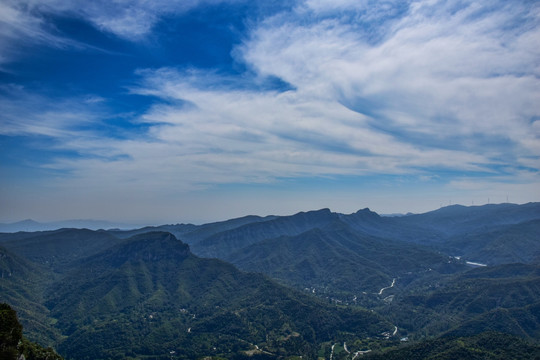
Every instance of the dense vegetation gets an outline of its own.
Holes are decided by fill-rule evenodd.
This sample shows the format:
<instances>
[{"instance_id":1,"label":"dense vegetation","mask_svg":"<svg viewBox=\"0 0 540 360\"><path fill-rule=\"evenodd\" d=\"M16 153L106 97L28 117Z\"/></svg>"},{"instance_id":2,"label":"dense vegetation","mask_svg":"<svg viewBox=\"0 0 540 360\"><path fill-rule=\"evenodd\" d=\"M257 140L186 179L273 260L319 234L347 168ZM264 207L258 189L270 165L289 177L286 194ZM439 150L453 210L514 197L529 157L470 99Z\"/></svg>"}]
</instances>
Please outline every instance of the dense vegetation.
<instances>
[{"instance_id":1,"label":"dense vegetation","mask_svg":"<svg viewBox=\"0 0 540 360\"><path fill-rule=\"evenodd\" d=\"M450 206L430 213L397 217L383 217L366 209L347 215L333 213L326 209L287 216L249 217L202 225L182 224L143 228L130 231L70 229L28 233L0 233L0 301L8 303L18 312L27 336L45 346L53 346L67 359L192 359L208 357L231 359L320 358L338 360L365 357L436 359L463 358L521 358L537 353L540 336L540 263L537 251L540 247L540 204L513 205L504 204L479 207ZM487 267L471 266L467 261L489 263Z\"/></svg>"},{"instance_id":2,"label":"dense vegetation","mask_svg":"<svg viewBox=\"0 0 540 360\"><path fill-rule=\"evenodd\" d=\"M505 334L493 332L487 332L469 337L442 337L435 339L422 342L414 345L388 351L381 354L374 354L365 358L371 360L400 360L404 359L413 360L453 360L457 359L478 360L496 360L517 359L527 360L540 358L540 347L532 344L521 339Z\"/></svg>"},{"instance_id":3,"label":"dense vegetation","mask_svg":"<svg viewBox=\"0 0 540 360\"><path fill-rule=\"evenodd\" d=\"M37 344L30 341L23 336L23 327L19 322L15 311L7 303L0 303L0 359L5 360L18 360L22 358L29 360L62 360L62 357L57 354L52 348L44 348Z\"/></svg>"}]
</instances>

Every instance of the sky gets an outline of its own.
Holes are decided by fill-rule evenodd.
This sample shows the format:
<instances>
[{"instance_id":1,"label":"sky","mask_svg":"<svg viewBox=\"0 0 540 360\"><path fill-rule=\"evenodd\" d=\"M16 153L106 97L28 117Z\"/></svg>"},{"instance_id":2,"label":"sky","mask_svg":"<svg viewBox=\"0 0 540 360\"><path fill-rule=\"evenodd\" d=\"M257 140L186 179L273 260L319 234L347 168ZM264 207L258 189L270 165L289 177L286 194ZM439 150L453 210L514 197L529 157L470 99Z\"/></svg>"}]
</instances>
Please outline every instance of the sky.
<instances>
[{"instance_id":1,"label":"sky","mask_svg":"<svg viewBox=\"0 0 540 360\"><path fill-rule=\"evenodd\" d=\"M0 223L31 218L38 221L94 219L143 224L217 221L245 215L282 215L322 208L349 214L365 207L382 214L430 211L449 204L478 205L489 203L540 201L540 2L531 0L398 0L288 0L278 1L226 0L0 0Z\"/></svg>"}]
</instances>

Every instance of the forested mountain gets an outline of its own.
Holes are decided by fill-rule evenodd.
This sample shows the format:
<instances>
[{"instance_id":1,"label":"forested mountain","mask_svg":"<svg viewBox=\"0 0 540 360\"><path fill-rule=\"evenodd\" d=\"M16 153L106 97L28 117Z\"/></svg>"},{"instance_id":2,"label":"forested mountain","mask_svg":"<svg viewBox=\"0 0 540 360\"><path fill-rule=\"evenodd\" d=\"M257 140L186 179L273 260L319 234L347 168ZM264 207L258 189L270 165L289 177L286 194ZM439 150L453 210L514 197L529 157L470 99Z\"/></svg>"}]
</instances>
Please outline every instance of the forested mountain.
<instances>
[{"instance_id":1,"label":"forested mountain","mask_svg":"<svg viewBox=\"0 0 540 360\"><path fill-rule=\"evenodd\" d=\"M200 256L224 258L228 255L240 249L263 240L278 237L284 235L291 236L300 234L305 231L326 226L334 220L340 218L338 214L330 212L329 208L316 211L303 212L290 216L285 216L262 222L257 222L237 227L231 230L223 231L193 243L192 247L194 252Z\"/></svg>"},{"instance_id":2,"label":"forested mountain","mask_svg":"<svg viewBox=\"0 0 540 360\"><path fill-rule=\"evenodd\" d=\"M50 317L65 339L57 343L58 350L68 358L83 359L118 358L150 356L157 359L169 359L172 350L177 358L191 359L203 355L240 356L247 351L275 356L316 354L321 343L339 338L345 334L353 334L357 337L374 336L392 329L392 325L370 312L357 309L336 308L311 297L281 286L260 275L244 273L220 260L199 258L190 253L188 245L179 241L170 233L156 232L138 235L83 260L66 275L49 286L45 293L45 305L50 311Z\"/></svg>"},{"instance_id":3,"label":"forested mountain","mask_svg":"<svg viewBox=\"0 0 540 360\"><path fill-rule=\"evenodd\" d=\"M53 276L47 268L31 262L16 255L4 248L0 246L0 302L8 303L15 307L28 335L34 340L38 341L44 345L52 345L59 337L59 333L54 329L48 326L49 320L49 311L44 305L43 293Z\"/></svg>"},{"instance_id":4,"label":"forested mountain","mask_svg":"<svg viewBox=\"0 0 540 360\"><path fill-rule=\"evenodd\" d=\"M530 341L520 343L526 354L537 352L540 336L540 203L521 205L505 204L474 207L452 206L424 214L390 217L380 216L367 208L346 216L325 209L286 216L251 216L203 225L181 224L142 228L128 231L75 229L0 234L0 301L12 305L17 311L28 337L46 346L54 345L66 359L130 358L135 359L194 359L209 356L231 359L286 359L292 356L314 359L351 360L361 354L394 358L421 351L423 358L478 354L489 360L513 353L506 333Z\"/></svg>"},{"instance_id":5,"label":"forested mountain","mask_svg":"<svg viewBox=\"0 0 540 360\"><path fill-rule=\"evenodd\" d=\"M540 219L536 219L517 224L499 226L495 229L480 233L466 234L459 236L454 236L446 241L444 245L444 251L458 255L465 254L469 258L482 263L492 265L521 262L526 263L536 262L540 264L540 243L539 239L540 229Z\"/></svg>"},{"instance_id":6,"label":"forested mountain","mask_svg":"<svg viewBox=\"0 0 540 360\"><path fill-rule=\"evenodd\" d=\"M55 271L62 272L71 264L83 258L102 251L107 248L119 242L118 238L104 231L94 231L86 229L58 229L60 230L32 233L27 233L3 234L0 238L1 244L10 250L36 263L49 267Z\"/></svg>"},{"instance_id":7,"label":"forested mountain","mask_svg":"<svg viewBox=\"0 0 540 360\"><path fill-rule=\"evenodd\" d=\"M470 335L489 330L494 330L528 338L540 338L540 265L509 264L492 267L480 267L463 273L410 285L407 290L397 295L391 305L385 310L392 320L403 328L420 336L431 336L444 332L456 335ZM411 317L409 313L421 313L421 316Z\"/></svg>"},{"instance_id":8,"label":"forested mountain","mask_svg":"<svg viewBox=\"0 0 540 360\"><path fill-rule=\"evenodd\" d=\"M521 205L506 203L502 204L491 204L480 206L472 206L468 207L460 205L454 205L441 208L437 210L426 213L392 218L397 224L403 224L409 226L416 226L438 232L441 236L441 239L446 239L456 235L479 233L493 230L499 226L517 224L540 218L540 203L529 203Z\"/></svg>"},{"instance_id":9,"label":"forested mountain","mask_svg":"<svg viewBox=\"0 0 540 360\"><path fill-rule=\"evenodd\" d=\"M258 271L300 288L307 287L321 293L346 299L360 298L367 294L372 295L398 278L399 286L429 271L445 273L464 270L464 265L455 259L416 245L393 240L380 238L356 231L339 219L335 220L320 228L315 228L295 236L283 236L265 240L241 249L223 258L228 261L247 271Z\"/></svg>"}]
</instances>

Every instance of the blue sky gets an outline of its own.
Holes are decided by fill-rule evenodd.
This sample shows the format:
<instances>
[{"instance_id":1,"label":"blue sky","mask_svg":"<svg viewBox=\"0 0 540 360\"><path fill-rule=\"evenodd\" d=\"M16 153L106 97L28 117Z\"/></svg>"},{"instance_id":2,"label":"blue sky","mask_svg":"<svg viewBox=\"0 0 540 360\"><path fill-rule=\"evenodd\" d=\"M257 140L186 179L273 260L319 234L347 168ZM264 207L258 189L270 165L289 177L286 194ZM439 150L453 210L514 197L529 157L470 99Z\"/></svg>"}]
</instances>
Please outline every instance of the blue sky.
<instances>
[{"instance_id":1,"label":"blue sky","mask_svg":"<svg viewBox=\"0 0 540 360\"><path fill-rule=\"evenodd\" d=\"M346 214L367 206L380 213L429 211L452 203L473 204L540 201L540 3L533 1L468 1L420 0L416 1L330 0L251 1L237 0L130 1L0 0L0 223L30 218L40 221L86 218L138 223L206 222L250 214L287 214L326 207Z\"/></svg>"}]
</instances>

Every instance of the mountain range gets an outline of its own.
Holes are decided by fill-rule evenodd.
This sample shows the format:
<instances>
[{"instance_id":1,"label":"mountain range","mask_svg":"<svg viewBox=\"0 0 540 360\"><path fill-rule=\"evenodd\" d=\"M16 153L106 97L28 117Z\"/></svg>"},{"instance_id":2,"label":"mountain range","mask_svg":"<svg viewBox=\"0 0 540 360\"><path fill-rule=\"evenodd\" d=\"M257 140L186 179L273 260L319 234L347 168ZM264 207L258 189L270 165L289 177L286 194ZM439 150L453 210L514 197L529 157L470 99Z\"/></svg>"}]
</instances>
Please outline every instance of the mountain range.
<instances>
[{"instance_id":1,"label":"mountain range","mask_svg":"<svg viewBox=\"0 0 540 360\"><path fill-rule=\"evenodd\" d=\"M203 225L183 224L154 226L128 230L95 230L70 228L33 232L0 233L0 302L6 302L16 309L29 339L46 346L52 345L67 359L130 358L134 359L251 358L284 358L343 359L396 354L391 350L409 343L437 352L445 348L462 351L459 344L467 343L478 347L478 351L492 351L479 345L489 333L494 343L507 344L505 336L518 336L534 353L540 337L540 203L504 204L469 207L455 205L424 214L384 217L366 209L350 214L339 214L326 209L304 212L289 216L251 216ZM451 339L442 341L422 344L425 339Z\"/></svg>"}]
</instances>

